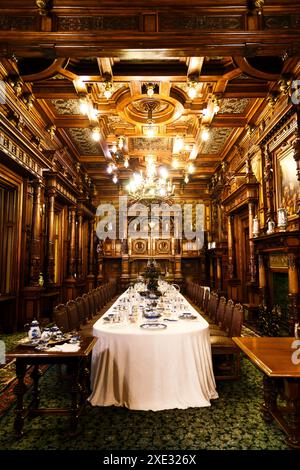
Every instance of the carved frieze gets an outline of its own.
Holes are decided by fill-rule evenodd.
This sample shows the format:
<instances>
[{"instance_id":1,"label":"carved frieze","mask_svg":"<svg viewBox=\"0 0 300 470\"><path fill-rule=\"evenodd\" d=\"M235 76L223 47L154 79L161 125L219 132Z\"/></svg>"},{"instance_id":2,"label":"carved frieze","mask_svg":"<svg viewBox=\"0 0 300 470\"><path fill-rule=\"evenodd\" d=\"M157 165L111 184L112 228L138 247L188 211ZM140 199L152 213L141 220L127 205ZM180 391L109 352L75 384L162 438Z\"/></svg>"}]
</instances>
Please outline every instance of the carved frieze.
<instances>
[{"instance_id":1,"label":"carved frieze","mask_svg":"<svg viewBox=\"0 0 300 470\"><path fill-rule=\"evenodd\" d=\"M226 29L235 30L244 30L243 19L242 15L230 16L207 16L201 15L167 14L161 14L159 17L159 31L184 30L228 30Z\"/></svg>"},{"instance_id":2,"label":"carved frieze","mask_svg":"<svg viewBox=\"0 0 300 470\"><path fill-rule=\"evenodd\" d=\"M300 26L300 15L298 14L293 14L289 15L287 14L285 15L277 15L267 16L269 15L264 16L264 29L282 29L299 28Z\"/></svg>"},{"instance_id":3,"label":"carved frieze","mask_svg":"<svg viewBox=\"0 0 300 470\"><path fill-rule=\"evenodd\" d=\"M116 30L120 31L133 30L139 30L139 15L124 15L120 16L104 15L98 16L58 16L56 20L57 26L57 31L78 31L101 30Z\"/></svg>"},{"instance_id":4,"label":"carved frieze","mask_svg":"<svg viewBox=\"0 0 300 470\"><path fill-rule=\"evenodd\" d=\"M0 30L11 31L15 30L22 31L39 31L39 16L4 16L4 15L0 17Z\"/></svg>"},{"instance_id":5,"label":"carved frieze","mask_svg":"<svg viewBox=\"0 0 300 470\"><path fill-rule=\"evenodd\" d=\"M22 149L18 146L8 137L4 133L0 131L0 150L4 152L4 153L12 158L24 167L29 171L34 174L40 178L42 177L42 169L40 165L29 155Z\"/></svg>"}]
</instances>

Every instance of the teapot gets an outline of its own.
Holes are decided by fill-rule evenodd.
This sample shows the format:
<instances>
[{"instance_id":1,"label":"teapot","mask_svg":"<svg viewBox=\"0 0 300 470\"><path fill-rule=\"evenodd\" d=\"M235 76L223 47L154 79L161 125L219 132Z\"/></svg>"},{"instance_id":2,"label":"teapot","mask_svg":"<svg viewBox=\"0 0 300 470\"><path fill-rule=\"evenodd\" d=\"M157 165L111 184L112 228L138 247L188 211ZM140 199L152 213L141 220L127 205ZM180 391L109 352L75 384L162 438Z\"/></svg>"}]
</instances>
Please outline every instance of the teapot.
<instances>
[{"instance_id":1,"label":"teapot","mask_svg":"<svg viewBox=\"0 0 300 470\"><path fill-rule=\"evenodd\" d=\"M29 341L31 341L39 339L41 336L41 330L39 324L37 320L33 320L30 325L28 324L24 325L26 326L24 327L29 326L28 335Z\"/></svg>"}]
</instances>

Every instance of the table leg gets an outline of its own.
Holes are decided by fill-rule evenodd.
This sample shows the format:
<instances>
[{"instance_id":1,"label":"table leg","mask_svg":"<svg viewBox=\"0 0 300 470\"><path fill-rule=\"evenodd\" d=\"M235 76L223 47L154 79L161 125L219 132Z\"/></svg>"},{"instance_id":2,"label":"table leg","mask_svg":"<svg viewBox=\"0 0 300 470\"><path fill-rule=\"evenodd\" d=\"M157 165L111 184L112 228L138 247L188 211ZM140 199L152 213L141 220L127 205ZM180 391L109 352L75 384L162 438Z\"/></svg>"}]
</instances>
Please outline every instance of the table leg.
<instances>
[{"instance_id":1,"label":"table leg","mask_svg":"<svg viewBox=\"0 0 300 470\"><path fill-rule=\"evenodd\" d=\"M14 393L16 394L17 398L16 415L14 423L14 429L18 436L23 436L24 414L23 397L26 390L26 386L24 382L24 379L26 371L26 363L22 361L17 359L16 362L16 374L18 381L14 389Z\"/></svg>"},{"instance_id":2,"label":"table leg","mask_svg":"<svg viewBox=\"0 0 300 470\"><path fill-rule=\"evenodd\" d=\"M291 446L299 448L300 446L300 384L299 380L295 379L285 379L285 387L287 399L288 421L288 425L286 429L288 436L287 441Z\"/></svg>"},{"instance_id":3,"label":"table leg","mask_svg":"<svg viewBox=\"0 0 300 470\"><path fill-rule=\"evenodd\" d=\"M272 421L273 417L272 413L276 410L277 406L277 390L276 383L275 379L273 379L265 375L264 374L263 381L264 402L262 406L263 414L264 419L268 422Z\"/></svg>"},{"instance_id":4,"label":"table leg","mask_svg":"<svg viewBox=\"0 0 300 470\"><path fill-rule=\"evenodd\" d=\"M79 413L80 409L78 399L78 397L82 390L81 386L79 382L79 378L80 370L79 361L77 361L72 364L71 369L71 407L70 430L70 435L73 436L77 434L77 429L79 418Z\"/></svg>"},{"instance_id":5,"label":"table leg","mask_svg":"<svg viewBox=\"0 0 300 470\"><path fill-rule=\"evenodd\" d=\"M39 379L42 375L39 369L39 365L34 365L33 371L32 371L31 375L30 375L33 380L33 399L32 404L35 409L39 408L40 396Z\"/></svg>"}]
</instances>

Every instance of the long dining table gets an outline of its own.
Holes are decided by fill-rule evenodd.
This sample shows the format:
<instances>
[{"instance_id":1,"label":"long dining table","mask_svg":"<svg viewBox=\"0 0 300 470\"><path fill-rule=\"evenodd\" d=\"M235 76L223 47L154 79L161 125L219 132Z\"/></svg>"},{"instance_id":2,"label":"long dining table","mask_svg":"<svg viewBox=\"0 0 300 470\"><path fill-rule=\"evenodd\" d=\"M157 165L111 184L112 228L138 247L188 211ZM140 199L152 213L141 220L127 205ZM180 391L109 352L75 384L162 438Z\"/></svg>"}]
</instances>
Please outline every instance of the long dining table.
<instances>
[{"instance_id":1,"label":"long dining table","mask_svg":"<svg viewBox=\"0 0 300 470\"><path fill-rule=\"evenodd\" d=\"M218 398L213 371L209 329L208 323L178 291L167 288L169 292L160 308L161 314L159 320L147 320L143 315L145 299L135 300L138 315L129 317L125 310L132 309L132 301L127 299L131 297L127 290L94 325L93 333L98 340L93 350L91 372L91 384L92 392L89 398L90 403L95 406L124 406L133 410L151 410L155 411L167 409L210 406L212 399ZM140 297L137 291L135 299Z\"/></svg>"}]
</instances>

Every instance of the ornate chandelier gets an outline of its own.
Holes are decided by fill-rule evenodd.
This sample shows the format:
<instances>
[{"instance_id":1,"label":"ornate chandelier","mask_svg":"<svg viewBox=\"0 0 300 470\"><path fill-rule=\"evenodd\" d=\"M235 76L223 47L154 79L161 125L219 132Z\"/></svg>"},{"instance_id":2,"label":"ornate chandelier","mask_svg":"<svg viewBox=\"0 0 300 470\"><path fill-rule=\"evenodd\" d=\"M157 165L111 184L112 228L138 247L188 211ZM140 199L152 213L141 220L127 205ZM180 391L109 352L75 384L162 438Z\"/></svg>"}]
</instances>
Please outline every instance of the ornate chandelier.
<instances>
[{"instance_id":1,"label":"ornate chandelier","mask_svg":"<svg viewBox=\"0 0 300 470\"><path fill-rule=\"evenodd\" d=\"M157 171L156 165L152 157L150 155L147 159L146 171L144 176L142 171L139 173L134 173L126 188L130 198L133 202L146 204L165 203L172 204L174 197L175 186L169 178L168 170L164 167L160 167Z\"/></svg>"}]
</instances>

